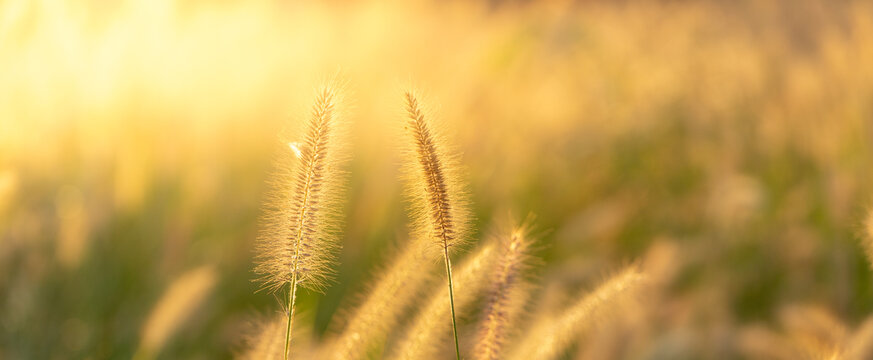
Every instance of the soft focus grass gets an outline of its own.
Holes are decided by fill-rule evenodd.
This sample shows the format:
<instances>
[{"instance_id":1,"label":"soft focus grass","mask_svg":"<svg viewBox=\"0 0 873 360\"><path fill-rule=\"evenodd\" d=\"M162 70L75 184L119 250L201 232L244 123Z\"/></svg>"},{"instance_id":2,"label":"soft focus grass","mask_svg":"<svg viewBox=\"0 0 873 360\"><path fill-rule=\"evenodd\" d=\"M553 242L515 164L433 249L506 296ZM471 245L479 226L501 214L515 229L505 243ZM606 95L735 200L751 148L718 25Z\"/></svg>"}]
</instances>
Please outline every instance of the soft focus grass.
<instances>
[{"instance_id":1,"label":"soft focus grass","mask_svg":"<svg viewBox=\"0 0 873 360\"><path fill-rule=\"evenodd\" d=\"M546 230L540 249L542 294L561 306L580 289L590 289L605 273L645 254L656 244L677 249L678 261L661 314L645 324L648 334L629 343L636 357L738 358L745 332L760 325L778 331L785 326L780 310L791 304L815 304L852 328L873 311L870 272L857 241L873 183L873 8L861 2L777 1L708 2L454 3L331 2L323 5L273 3L134 1L111 6L95 1L76 2L0 0L0 358L129 358L138 346L144 322L170 283L186 271L205 265L214 266L218 279L213 291L160 353L165 358L227 358L234 352L247 322L255 313L276 307L272 296L254 292L252 252L271 162L280 147L277 134L306 115L309 97L320 79L341 69L349 84L353 144L345 228L338 281L323 295L303 292L299 300L300 322L317 340L325 335L339 306L349 305L406 230L394 146L401 88L411 82L440 103L439 109L463 155L478 235L507 212L536 214L538 227Z\"/></svg>"}]
</instances>

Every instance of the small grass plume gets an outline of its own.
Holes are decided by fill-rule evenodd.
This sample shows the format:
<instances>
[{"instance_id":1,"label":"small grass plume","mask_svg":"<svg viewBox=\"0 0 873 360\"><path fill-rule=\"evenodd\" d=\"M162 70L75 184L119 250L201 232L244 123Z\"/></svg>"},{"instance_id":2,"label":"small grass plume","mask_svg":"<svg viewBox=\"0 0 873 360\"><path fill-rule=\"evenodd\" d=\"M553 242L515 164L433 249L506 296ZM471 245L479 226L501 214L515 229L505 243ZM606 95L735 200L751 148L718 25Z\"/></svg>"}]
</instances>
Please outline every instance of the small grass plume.
<instances>
[{"instance_id":1,"label":"small grass plume","mask_svg":"<svg viewBox=\"0 0 873 360\"><path fill-rule=\"evenodd\" d=\"M203 266L183 274L170 285L152 310L142 330L140 345L133 359L151 359L156 357L167 341L184 323L195 309L201 305L214 286L217 277L213 268L209 266Z\"/></svg>"},{"instance_id":2,"label":"small grass plume","mask_svg":"<svg viewBox=\"0 0 873 360\"><path fill-rule=\"evenodd\" d=\"M447 146L437 133L419 102L418 97L412 90L404 93L406 112L406 128L411 138L413 160L407 160L407 174L410 178L408 187L413 206L412 212L414 237L419 238L432 239L437 245L444 262L447 276L448 293L456 355L460 360L460 348L458 343L457 326L454 305L454 290L450 254L450 250L462 242L465 238L469 215L462 197L463 192L456 173L458 167L452 157L446 150Z\"/></svg>"},{"instance_id":3,"label":"small grass plume","mask_svg":"<svg viewBox=\"0 0 873 360\"><path fill-rule=\"evenodd\" d=\"M635 293L639 292L646 281L647 277L636 264L631 266L609 279L592 292L571 306L557 317L541 321L523 340L511 358L516 359L555 359L565 352L583 333L587 331L606 314L616 311L623 301L635 297Z\"/></svg>"},{"instance_id":4,"label":"small grass plume","mask_svg":"<svg viewBox=\"0 0 873 360\"><path fill-rule=\"evenodd\" d=\"M492 360L501 359L511 322L520 307L514 304L519 289L523 290L527 286L522 273L529 264L532 241L529 220L505 234L498 235L500 257L491 275L486 296L482 320L479 331L479 337L474 350L475 358Z\"/></svg>"},{"instance_id":5,"label":"small grass plume","mask_svg":"<svg viewBox=\"0 0 873 360\"><path fill-rule=\"evenodd\" d=\"M243 346L234 358L249 360L280 360L284 358L284 342L286 335L287 318L285 313L277 313L270 315L255 315L251 321L247 322L243 329L244 337ZM306 359L314 358L316 349L310 329L299 327L294 329L294 353L296 357ZM296 320L307 316L309 313L298 311L295 315Z\"/></svg>"},{"instance_id":6,"label":"small grass plume","mask_svg":"<svg viewBox=\"0 0 873 360\"><path fill-rule=\"evenodd\" d=\"M298 287L321 291L334 274L340 219L339 215L343 173L340 167L343 159L341 148L342 142L338 140L342 119L340 111L340 85L334 80L326 83L318 89L312 111L299 142L289 142L285 153L286 163L279 165L285 167L277 180L278 200L268 219L270 226L259 241L258 265L255 270L265 287L275 292L288 285L285 355L287 360Z\"/></svg>"},{"instance_id":7,"label":"small grass plume","mask_svg":"<svg viewBox=\"0 0 873 360\"><path fill-rule=\"evenodd\" d=\"M367 296L359 306L347 317L348 323L333 344L328 347L329 354L323 357L337 360L366 358L373 345L384 340L389 332L395 327L404 311L411 305L421 291L429 284L434 264L424 252L427 241L415 240L395 256L388 257L393 261L381 274L367 292Z\"/></svg>"},{"instance_id":8,"label":"small grass plume","mask_svg":"<svg viewBox=\"0 0 873 360\"><path fill-rule=\"evenodd\" d=\"M440 358L436 353L447 336L441 325L445 324L452 310L444 305L448 301L449 294L443 291L434 291L427 303L417 315L411 326L407 330L395 349L392 358L397 359L427 359ZM486 286L486 282L496 260L496 250L492 243L481 247L460 266L457 273L456 284L457 288L464 290L458 292L455 305L459 311L470 306L475 301L476 297Z\"/></svg>"},{"instance_id":9,"label":"small grass plume","mask_svg":"<svg viewBox=\"0 0 873 360\"><path fill-rule=\"evenodd\" d=\"M255 332L247 340L247 350L238 357L248 360L276 360L284 358L283 352L284 348L283 340L286 323L284 316L278 316L261 320L256 326Z\"/></svg>"}]
</instances>

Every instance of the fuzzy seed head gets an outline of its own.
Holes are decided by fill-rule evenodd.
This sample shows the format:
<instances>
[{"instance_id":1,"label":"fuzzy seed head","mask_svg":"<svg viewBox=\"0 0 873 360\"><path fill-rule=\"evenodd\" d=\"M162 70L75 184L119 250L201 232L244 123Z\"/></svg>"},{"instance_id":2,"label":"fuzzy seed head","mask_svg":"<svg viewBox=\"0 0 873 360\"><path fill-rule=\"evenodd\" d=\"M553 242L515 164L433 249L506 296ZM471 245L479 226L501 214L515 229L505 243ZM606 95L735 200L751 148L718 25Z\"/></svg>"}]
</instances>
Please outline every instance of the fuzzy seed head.
<instances>
[{"instance_id":1,"label":"fuzzy seed head","mask_svg":"<svg viewBox=\"0 0 873 360\"><path fill-rule=\"evenodd\" d=\"M290 283L296 274L297 283L309 289L322 290L332 277L335 260L335 253L338 247L339 212L342 188L339 184L344 175L341 170L341 142L337 140L340 130L342 116L338 110L340 99L336 85L325 85L318 91L312 111L299 142L289 142L276 178L274 201L266 218L267 225L258 244L258 265L256 269L265 288L275 291Z\"/></svg>"},{"instance_id":2,"label":"fuzzy seed head","mask_svg":"<svg viewBox=\"0 0 873 360\"><path fill-rule=\"evenodd\" d=\"M409 190L413 205L413 219L415 235L431 239L443 250L447 250L457 245L464 240L469 216L463 196L464 192L458 181L456 160L448 153L445 145L429 120L414 92L405 92L406 119L405 126L410 138L411 147L408 151L411 159L406 162L408 176L410 177Z\"/></svg>"}]
</instances>

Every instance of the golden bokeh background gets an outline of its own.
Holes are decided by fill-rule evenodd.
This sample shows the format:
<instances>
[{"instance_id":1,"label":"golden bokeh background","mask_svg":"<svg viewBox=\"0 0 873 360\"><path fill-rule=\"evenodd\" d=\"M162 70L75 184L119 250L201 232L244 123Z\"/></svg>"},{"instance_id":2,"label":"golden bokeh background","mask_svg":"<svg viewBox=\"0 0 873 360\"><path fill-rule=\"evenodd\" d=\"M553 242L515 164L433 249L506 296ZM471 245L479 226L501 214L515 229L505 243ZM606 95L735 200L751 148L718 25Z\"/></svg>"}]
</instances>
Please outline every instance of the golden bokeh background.
<instances>
[{"instance_id":1,"label":"golden bokeh background","mask_svg":"<svg viewBox=\"0 0 873 360\"><path fill-rule=\"evenodd\" d=\"M128 358L147 341L157 342L160 358L224 359L239 351L246 324L260 313L275 312L277 300L252 282L253 245L273 159L283 148L279 134L307 115L316 84L338 72L347 81L352 157L339 278L324 294L305 293L301 299L302 327L310 329L314 343L329 335L338 310L348 306L407 233L396 152L404 86L424 90L462 155L479 239L505 214L535 214L542 233L537 271L544 309L564 303L624 264L646 256L668 256L670 290L652 321L606 326L643 328L626 342L626 359L743 358L771 342L765 339L824 324L849 332L873 312L871 274L860 241L873 182L873 6L864 1L545 1L541 2L331 1L326 2L129 0L123 1L0 0L0 359ZM176 280L187 279L193 304L166 311L188 316L163 340L145 340L147 324ZM598 346L617 341L606 329L583 340L573 358L596 358Z\"/></svg>"}]
</instances>

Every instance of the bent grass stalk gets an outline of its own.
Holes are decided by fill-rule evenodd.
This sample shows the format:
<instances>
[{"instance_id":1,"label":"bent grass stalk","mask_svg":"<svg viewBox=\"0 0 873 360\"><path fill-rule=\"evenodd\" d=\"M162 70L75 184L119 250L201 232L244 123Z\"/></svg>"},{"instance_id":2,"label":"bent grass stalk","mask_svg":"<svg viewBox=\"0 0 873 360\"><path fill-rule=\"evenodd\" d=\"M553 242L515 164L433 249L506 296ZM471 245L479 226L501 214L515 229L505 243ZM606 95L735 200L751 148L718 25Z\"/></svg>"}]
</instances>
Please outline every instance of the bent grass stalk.
<instances>
[{"instance_id":1,"label":"bent grass stalk","mask_svg":"<svg viewBox=\"0 0 873 360\"><path fill-rule=\"evenodd\" d=\"M463 234L462 227L466 221L463 208L457 198L460 194L449 173L453 170L439 140L433 133L433 129L425 118L424 113L414 93L408 90L405 95L407 118L406 126L413 138L415 161L419 166L413 187L418 189L412 189L414 196L420 203L416 205L422 210L417 221L417 228L428 237L437 241L444 261L447 278L449 305L451 311L452 327L456 356L460 360L460 349L458 339L455 309L455 297L451 261L448 251L461 240Z\"/></svg>"},{"instance_id":2,"label":"bent grass stalk","mask_svg":"<svg viewBox=\"0 0 873 360\"><path fill-rule=\"evenodd\" d=\"M445 251L445 261L448 283L448 290L451 313L453 335L454 339L454 343L456 352L456 358L460 360L460 353L456 319L454 297L454 291L452 279L451 263L449 259L447 249Z\"/></svg>"},{"instance_id":3,"label":"bent grass stalk","mask_svg":"<svg viewBox=\"0 0 873 360\"><path fill-rule=\"evenodd\" d=\"M445 306L448 295L445 291L435 291L431 296L427 304L415 318L412 324L398 344L393 354L392 359L428 359L439 358L435 353L446 339L445 332L440 331L440 325L450 313L450 309ZM462 311L471 306L480 292L484 289L496 258L494 244L486 244L468 258L459 268L457 272L456 285L465 291L457 293L457 308Z\"/></svg>"},{"instance_id":4,"label":"bent grass stalk","mask_svg":"<svg viewBox=\"0 0 873 360\"><path fill-rule=\"evenodd\" d=\"M255 271L260 274L265 288L276 291L288 285L287 322L283 357L288 360L296 301L299 286L321 291L332 275L335 258L337 231L339 218L336 213L338 206L340 188L337 184L342 175L338 170L338 147L336 126L338 121L338 89L334 82L320 88L302 142L289 144L297 161L297 167L286 171L279 181L280 192L272 220L272 228L266 232L259 243L259 263Z\"/></svg>"}]
</instances>

